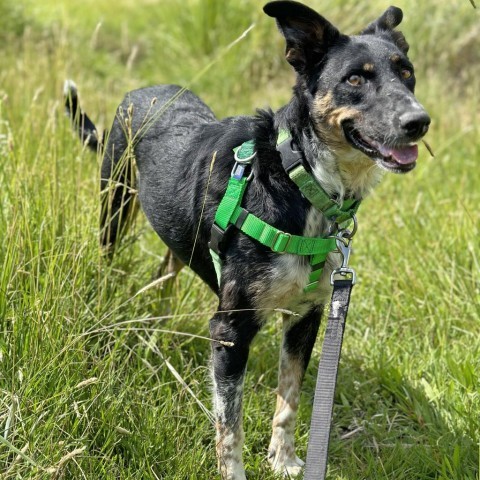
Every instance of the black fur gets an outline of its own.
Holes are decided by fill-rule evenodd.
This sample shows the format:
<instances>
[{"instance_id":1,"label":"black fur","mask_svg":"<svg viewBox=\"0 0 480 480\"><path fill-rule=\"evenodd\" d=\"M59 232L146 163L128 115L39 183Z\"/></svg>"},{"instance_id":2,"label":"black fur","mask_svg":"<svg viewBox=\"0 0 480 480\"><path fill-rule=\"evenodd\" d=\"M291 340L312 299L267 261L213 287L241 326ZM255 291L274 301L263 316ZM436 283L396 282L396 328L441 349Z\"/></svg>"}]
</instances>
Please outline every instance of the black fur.
<instances>
[{"instance_id":1,"label":"black fur","mask_svg":"<svg viewBox=\"0 0 480 480\"><path fill-rule=\"evenodd\" d=\"M118 241L131 216L137 189L141 206L153 228L178 259L192 268L219 297L218 311L210 322L211 338L234 343L232 348L215 342L213 346L213 368L217 406L217 448L220 470L226 479L244 479L242 467L235 467L235 455L226 449L228 434L241 438L241 400L235 399L241 389L250 343L266 318L264 307L299 308L301 318L290 317L285 328L283 356L298 364L300 378L308 364L318 328L322 306L328 299L325 293L302 297L300 285L295 295L288 290L277 300L274 293L283 289L292 268L308 272L308 258L297 258L289 270L272 250L232 228L224 249L221 282L218 286L208 247L215 212L224 193L234 162L232 149L247 140L255 139L257 154L251 167L253 174L244 198L244 208L280 230L298 235L304 234L311 206L285 172L275 146L279 128L289 128L313 172L329 168L326 161L341 162L338 152L360 152L367 169L376 166L400 173L414 167L414 161L399 161L380 153L381 148L408 150L410 142L419 140L427 130L430 119L413 95L415 80L412 65L406 56L408 45L401 33L393 30L402 20L402 10L392 7L358 36L344 36L328 21L309 8L296 2L279 1L266 4L265 13L276 18L279 29L286 39L286 58L298 73L292 101L277 112L259 111L252 117L234 117L217 120L211 110L192 92L170 85L145 88L128 93L117 112L105 149L102 170L102 244L110 248ZM76 91L67 104L83 139L95 132L95 127L77 106ZM360 198L367 192L343 180L341 191L331 191L332 196ZM274 434L270 448L277 463L288 453L278 451ZM315 235L324 235L329 225L324 218L315 227ZM334 261L330 259L324 273L328 275ZM332 175L340 175L335 163ZM138 173L136 184L134 164ZM95 141L88 144L96 149Z\"/></svg>"}]
</instances>

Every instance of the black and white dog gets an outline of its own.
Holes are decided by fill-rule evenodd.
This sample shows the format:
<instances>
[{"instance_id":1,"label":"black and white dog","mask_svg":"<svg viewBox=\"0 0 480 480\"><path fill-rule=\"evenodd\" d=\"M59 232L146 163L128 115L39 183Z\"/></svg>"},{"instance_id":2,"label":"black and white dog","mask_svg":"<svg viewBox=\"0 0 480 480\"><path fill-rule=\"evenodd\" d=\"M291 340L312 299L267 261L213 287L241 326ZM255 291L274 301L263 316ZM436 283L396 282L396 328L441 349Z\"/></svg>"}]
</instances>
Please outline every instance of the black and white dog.
<instances>
[{"instance_id":1,"label":"black and white dog","mask_svg":"<svg viewBox=\"0 0 480 480\"><path fill-rule=\"evenodd\" d=\"M185 264L191 267L219 297L218 311L210 321L211 338L233 344L213 343L214 404L217 434L216 446L220 472L224 479L244 480L242 410L243 383L250 343L273 309L282 308L298 315L284 315L284 334L280 358L278 394L268 458L273 470L292 476L300 473L303 463L295 454L294 431L301 384L318 331L322 310L330 295L329 273L339 265L338 253L329 254L318 290L303 294L311 269L307 257L291 254L280 255L233 228L222 248L222 272L219 286L208 246L215 212L224 194L234 163L233 148L250 139L255 141L257 154L252 163L250 180L242 204L245 209L284 232L309 237L326 237L331 227L330 222L306 200L284 170L276 146L279 129L287 129L303 154L305 164L321 187L340 205L347 198L363 199L380 180L385 171L404 173L416 167L417 143L428 130L430 118L414 96L415 79L413 67L407 57L408 45L403 35L394 29L402 20L402 11L393 6L356 36L346 36L312 9L293 1L276 1L267 4L263 10L275 19L286 41L286 58L298 74L292 101L277 112L260 111L253 117L235 117L217 120L211 110L192 92L170 85L145 88L128 93L120 106L105 146L102 170L102 244L110 249L120 237L133 213L137 187L141 206L152 226L168 247L166 267L175 273ZM74 84L67 82L67 108L82 138L94 149L100 144L94 125L80 109Z\"/></svg>"}]
</instances>

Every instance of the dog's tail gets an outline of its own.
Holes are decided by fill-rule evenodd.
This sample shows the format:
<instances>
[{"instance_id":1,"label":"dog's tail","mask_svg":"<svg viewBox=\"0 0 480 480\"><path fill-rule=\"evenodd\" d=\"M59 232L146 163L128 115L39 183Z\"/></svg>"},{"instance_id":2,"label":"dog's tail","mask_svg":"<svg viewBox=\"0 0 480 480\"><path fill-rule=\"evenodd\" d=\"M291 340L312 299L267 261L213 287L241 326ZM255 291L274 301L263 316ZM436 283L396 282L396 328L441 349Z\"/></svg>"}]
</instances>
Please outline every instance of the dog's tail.
<instances>
[{"instance_id":1,"label":"dog's tail","mask_svg":"<svg viewBox=\"0 0 480 480\"><path fill-rule=\"evenodd\" d=\"M103 136L101 139L94 124L86 114L80 108L78 97L78 90L76 84L71 80L66 80L64 83L64 92L65 110L66 114L71 120L73 128L78 134L80 139L85 146L96 152L100 151L103 146Z\"/></svg>"},{"instance_id":2,"label":"dog's tail","mask_svg":"<svg viewBox=\"0 0 480 480\"><path fill-rule=\"evenodd\" d=\"M109 256L113 253L115 245L128 228L134 219L138 208L136 200L135 179L135 163L130 141L122 134L125 130L120 124L119 118L115 119L116 132L109 148L105 145L108 134L106 130L100 137L93 122L80 108L77 85L71 80L66 80L64 84L64 94L66 114L71 120L74 129L85 146L94 151L103 155L101 172L100 191L101 210L100 217L100 244Z\"/></svg>"}]
</instances>

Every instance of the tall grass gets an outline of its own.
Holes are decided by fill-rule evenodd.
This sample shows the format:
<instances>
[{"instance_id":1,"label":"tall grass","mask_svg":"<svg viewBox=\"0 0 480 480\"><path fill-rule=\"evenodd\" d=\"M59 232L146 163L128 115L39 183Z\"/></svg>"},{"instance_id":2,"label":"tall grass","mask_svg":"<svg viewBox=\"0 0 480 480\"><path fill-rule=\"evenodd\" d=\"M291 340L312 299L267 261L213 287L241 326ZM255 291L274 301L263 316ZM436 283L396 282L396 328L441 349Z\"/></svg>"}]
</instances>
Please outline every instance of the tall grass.
<instances>
[{"instance_id":1,"label":"tall grass","mask_svg":"<svg viewBox=\"0 0 480 480\"><path fill-rule=\"evenodd\" d=\"M207 64L212 67L191 85L219 115L247 114L270 103L275 109L288 100L293 77L282 57L284 45L272 21L261 13L261 3L253 1L165 0L161 2L118 0L114 6L106 0L61 1L5 0L0 4L0 351L0 478L205 479L216 477L208 374L209 342L197 336L208 336L207 321L216 305L213 297L190 271L183 270L171 294L160 286L141 290L152 281L165 249L141 218L110 265L103 260L98 248L98 159L74 139L63 113L61 87L64 77L77 80L85 109L106 128L125 90L160 82L189 84ZM389 176L362 208L353 261L361 280L354 292L337 394L330 471L331 479L426 479L471 480L479 478L479 362L478 321L480 316L479 247L480 159L478 14L467 1L398 1L405 13L405 31L417 69L418 96L435 119L428 137L437 157L422 153L417 170L405 177ZM251 356L245 396L246 464L252 478L274 478L264 464L273 407L280 324L274 317L256 340ZM348 33L356 32L388 6L388 2L318 1L309 2ZM298 431L299 454L305 454L315 367L307 372ZM252 24L254 28L229 51L224 49Z\"/></svg>"}]
</instances>

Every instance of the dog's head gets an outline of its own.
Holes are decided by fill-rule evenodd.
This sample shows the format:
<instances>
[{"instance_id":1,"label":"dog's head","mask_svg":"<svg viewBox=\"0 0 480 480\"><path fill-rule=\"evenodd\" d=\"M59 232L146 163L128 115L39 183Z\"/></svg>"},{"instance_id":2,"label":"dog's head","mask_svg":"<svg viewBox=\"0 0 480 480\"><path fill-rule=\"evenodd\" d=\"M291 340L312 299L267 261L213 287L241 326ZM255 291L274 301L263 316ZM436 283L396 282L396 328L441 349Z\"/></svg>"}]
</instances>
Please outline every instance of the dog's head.
<instances>
[{"instance_id":1,"label":"dog's head","mask_svg":"<svg viewBox=\"0 0 480 480\"><path fill-rule=\"evenodd\" d=\"M427 113L414 96L415 78L413 66L407 56L409 46L401 32L394 30L402 20L403 14L399 8L390 7L376 20L367 26L359 35L349 36L341 34L338 29L312 9L300 3L291 1L277 1L266 4L263 11L276 19L279 28L286 40L286 58L296 71L298 79L296 91L308 105L309 114L317 136L333 151L341 153L348 149L354 149L361 152L385 169L398 173L409 171L415 167L418 151L416 144L428 130L430 119Z\"/></svg>"}]
</instances>

